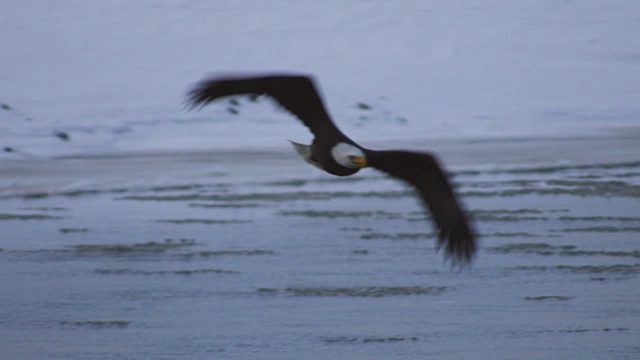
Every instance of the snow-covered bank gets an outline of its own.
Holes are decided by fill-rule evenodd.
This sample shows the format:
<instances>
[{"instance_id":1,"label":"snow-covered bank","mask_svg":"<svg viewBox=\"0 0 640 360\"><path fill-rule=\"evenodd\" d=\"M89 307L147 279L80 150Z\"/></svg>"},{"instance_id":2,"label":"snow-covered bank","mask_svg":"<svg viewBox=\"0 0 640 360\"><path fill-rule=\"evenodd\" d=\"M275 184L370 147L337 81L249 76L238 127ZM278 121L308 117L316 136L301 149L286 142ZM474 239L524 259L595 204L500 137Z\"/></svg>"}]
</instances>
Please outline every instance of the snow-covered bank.
<instances>
[{"instance_id":1,"label":"snow-covered bank","mask_svg":"<svg viewBox=\"0 0 640 360\"><path fill-rule=\"evenodd\" d=\"M259 142L267 146L280 144L283 138L304 140L310 137L305 128L267 105L243 103L238 116L228 112L224 104L198 112L185 112L182 96L189 85L211 71L289 70L316 74L332 114L342 128L356 140L415 138L600 134L616 128L637 129L640 117L640 22L638 1L543 1L517 2L493 1L406 1L314 2L285 0L265 2L155 1L29 1L5 3L0 18L0 41L3 51L0 69L0 103L10 106L0 110L0 145L17 151L0 155L4 158L30 154L40 156L118 151L225 148L239 148ZM68 143L53 135L58 130L70 135ZM371 111L358 108L359 101L372 106Z\"/></svg>"}]
</instances>

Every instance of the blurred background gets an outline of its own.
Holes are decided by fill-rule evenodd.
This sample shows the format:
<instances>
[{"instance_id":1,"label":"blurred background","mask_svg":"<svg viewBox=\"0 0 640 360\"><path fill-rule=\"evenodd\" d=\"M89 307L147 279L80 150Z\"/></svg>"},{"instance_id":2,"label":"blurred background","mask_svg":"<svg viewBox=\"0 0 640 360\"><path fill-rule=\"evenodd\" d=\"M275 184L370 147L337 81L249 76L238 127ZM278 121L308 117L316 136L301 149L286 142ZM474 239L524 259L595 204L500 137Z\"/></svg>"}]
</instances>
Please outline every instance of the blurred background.
<instances>
[{"instance_id":1,"label":"blurred background","mask_svg":"<svg viewBox=\"0 0 640 360\"><path fill-rule=\"evenodd\" d=\"M0 341L1 359L253 359L257 358L436 359L638 359L640 276L640 3L636 0L441 1L155 0L124 1L4 1L0 7ZM187 112L184 97L190 86L207 75L231 73L296 72L314 75L334 120L349 137L367 148L401 147L437 153L479 235L480 249L473 266L457 271L445 264L435 246L435 230L410 188L375 171L364 170L351 177L335 178L301 161L286 139L308 144L312 137L307 128L265 99L225 99L198 111Z\"/></svg>"}]
</instances>

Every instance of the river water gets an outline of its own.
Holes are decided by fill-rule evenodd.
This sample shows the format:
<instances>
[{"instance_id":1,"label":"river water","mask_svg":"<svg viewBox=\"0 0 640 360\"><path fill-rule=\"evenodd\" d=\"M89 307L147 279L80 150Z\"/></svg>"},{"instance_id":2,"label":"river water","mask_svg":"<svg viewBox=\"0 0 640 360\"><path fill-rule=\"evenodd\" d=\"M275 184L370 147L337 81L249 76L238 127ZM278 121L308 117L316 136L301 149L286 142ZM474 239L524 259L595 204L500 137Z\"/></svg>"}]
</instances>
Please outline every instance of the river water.
<instances>
[{"instance_id":1,"label":"river water","mask_svg":"<svg viewBox=\"0 0 640 360\"><path fill-rule=\"evenodd\" d=\"M371 170L346 178L331 177L305 164L288 149L258 151L75 157L2 163L3 182L0 217L0 279L2 284L0 318L0 348L5 359L254 358L303 358L388 359L394 358L509 359L517 358L562 359L636 358L639 354L640 242L640 144L633 138L414 143L440 153L481 236L478 258L469 268L452 269L435 250L433 229L409 189Z\"/></svg>"}]
</instances>

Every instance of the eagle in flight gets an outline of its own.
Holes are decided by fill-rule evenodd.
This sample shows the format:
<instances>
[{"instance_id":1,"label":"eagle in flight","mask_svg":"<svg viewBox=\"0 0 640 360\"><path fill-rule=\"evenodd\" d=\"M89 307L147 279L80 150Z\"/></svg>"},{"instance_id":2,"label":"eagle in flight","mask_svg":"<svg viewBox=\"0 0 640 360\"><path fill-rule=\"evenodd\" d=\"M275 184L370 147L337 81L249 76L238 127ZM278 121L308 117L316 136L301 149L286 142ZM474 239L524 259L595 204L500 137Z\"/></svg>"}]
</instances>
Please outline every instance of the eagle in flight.
<instances>
[{"instance_id":1,"label":"eagle in flight","mask_svg":"<svg viewBox=\"0 0 640 360\"><path fill-rule=\"evenodd\" d=\"M309 163L333 175L342 176L351 175L366 167L371 167L403 181L414 187L421 201L431 214L438 236L437 248L444 248L445 260L451 259L454 264L470 263L477 250L475 235L465 214L444 172L437 159L430 153L399 150L373 150L362 147L341 132L332 120L325 107L311 76L292 74L265 74L248 76L224 76L207 78L196 84L188 93L188 103L191 109L201 107L220 98L237 95L268 96L301 121L315 135L312 143L308 145L292 142L297 152Z\"/></svg>"}]
</instances>

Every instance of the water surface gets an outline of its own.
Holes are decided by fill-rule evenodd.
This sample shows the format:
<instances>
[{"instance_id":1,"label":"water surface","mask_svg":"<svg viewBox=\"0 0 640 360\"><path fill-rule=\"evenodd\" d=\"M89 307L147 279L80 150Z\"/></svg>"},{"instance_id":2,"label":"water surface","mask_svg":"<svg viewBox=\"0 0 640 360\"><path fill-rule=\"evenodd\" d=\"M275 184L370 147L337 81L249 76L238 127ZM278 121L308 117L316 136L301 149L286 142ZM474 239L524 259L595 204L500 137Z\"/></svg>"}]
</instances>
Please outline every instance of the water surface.
<instances>
[{"instance_id":1,"label":"water surface","mask_svg":"<svg viewBox=\"0 0 640 360\"><path fill-rule=\"evenodd\" d=\"M439 148L480 235L481 247L477 261L468 269L451 269L434 248L434 232L409 188L370 170L349 178L332 177L307 166L288 152L129 156L113 158L71 158L3 164L5 170L19 168L24 172L11 171L12 185L4 186L0 216L0 277L3 283L0 335L4 357L25 359L148 358L400 358L521 358L634 358L640 351L637 344L640 288L640 159L635 152L637 139L598 140L559 142L532 141L522 146L565 149L546 161L532 161L517 143L441 144ZM583 149L601 149L600 155L589 159ZM56 173L50 178L37 176Z\"/></svg>"}]
</instances>

